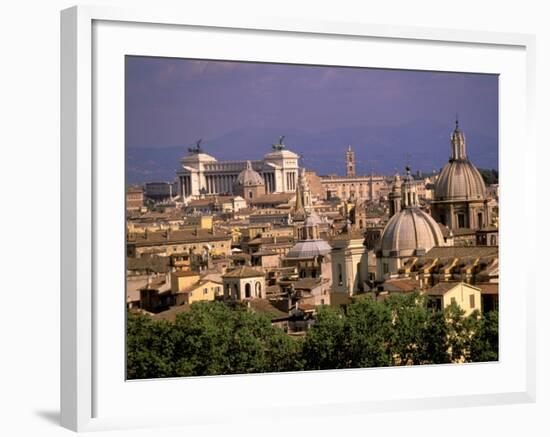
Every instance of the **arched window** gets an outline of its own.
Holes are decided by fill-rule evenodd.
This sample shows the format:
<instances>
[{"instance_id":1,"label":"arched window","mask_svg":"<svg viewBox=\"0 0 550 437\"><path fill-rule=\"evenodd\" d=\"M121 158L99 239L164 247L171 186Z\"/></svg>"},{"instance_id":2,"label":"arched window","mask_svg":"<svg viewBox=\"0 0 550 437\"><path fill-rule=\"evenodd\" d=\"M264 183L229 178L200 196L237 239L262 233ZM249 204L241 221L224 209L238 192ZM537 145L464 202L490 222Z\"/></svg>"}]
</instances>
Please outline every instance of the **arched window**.
<instances>
[{"instance_id":1,"label":"arched window","mask_svg":"<svg viewBox=\"0 0 550 437\"><path fill-rule=\"evenodd\" d=\"M477 214L478 222L478 228L480 228L480 230L483 226L483 216L481 212Z\"/></svg>"},{"instance_id":2,"label":"arched window","mask_svg":"<svg viewBox=\"0 0 550 437\"><path fill-rule=\"evenodd\" d=\"M260 282L256 282L255 287L255 291L256 297L261 297L261 293L262 289L261 284Z\"/></svg>"},{"instance_id":3,"label":"arched window","mask_svg":"<svg viewBox=\"0 0 550 437\"><path fill-rule=\"evenodd\" d=\"M338 285L343 285L343 279L342 266L341 264L337 264L338 276Z\"/></svg>"},{"instance_id":4,"label":"arched window","mask_svg":"<svg viewBox=\"0 0 550 437\"><path fill-rule=\"evenodd\" d=\"M251 287L249 283L248 282L245 286L245 296L246 298L250 298L251 296Z\"/></svg>"}]
</instances>

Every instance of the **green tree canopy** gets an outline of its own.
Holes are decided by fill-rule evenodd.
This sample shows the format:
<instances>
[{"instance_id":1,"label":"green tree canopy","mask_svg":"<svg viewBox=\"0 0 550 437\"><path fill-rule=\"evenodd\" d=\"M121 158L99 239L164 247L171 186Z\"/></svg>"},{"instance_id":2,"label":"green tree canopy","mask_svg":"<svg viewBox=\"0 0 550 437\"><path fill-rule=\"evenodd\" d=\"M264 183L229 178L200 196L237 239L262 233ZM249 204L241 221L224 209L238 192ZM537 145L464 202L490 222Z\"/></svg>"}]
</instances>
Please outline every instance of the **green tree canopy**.
<instances>
[{"instance_id":1,"label":"green tree canopy","mask_svg":"<svg viewBox=\"0 0 550 437\"><path fill-rule=\"evenodd\" d=\"M281 329L273 326L269 318L252 312L243 306L231 307L221 302L199 302L192 304L189 311L178 314L175 322L157 321L148 316L129 313L127 328L127 378L134 379L181 376L192 376L332 369L408 365L490 361L498 360L498 312L490 312L482 316L476 311L466 318L462 309L455 304L446 307L444 311L436 311L427 307L425 297L416 292L405 295L393 295L381 302L367 295L341 308L325 306L318 307L314 325L307 332L304 338L292 338Z\"/></svg>"}]
</instances>

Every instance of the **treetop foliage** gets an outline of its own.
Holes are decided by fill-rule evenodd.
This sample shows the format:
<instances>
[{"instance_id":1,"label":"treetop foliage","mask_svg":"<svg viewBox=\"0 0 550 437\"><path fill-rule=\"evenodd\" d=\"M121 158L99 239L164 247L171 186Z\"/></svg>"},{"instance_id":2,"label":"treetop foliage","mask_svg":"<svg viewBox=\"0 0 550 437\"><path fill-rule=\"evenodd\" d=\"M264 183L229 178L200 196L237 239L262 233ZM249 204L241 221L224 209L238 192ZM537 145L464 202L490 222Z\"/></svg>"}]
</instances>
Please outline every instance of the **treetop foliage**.
<instances>
[{"instance_id":1,"label":"treetop foliage","mask_svg":"<svg viewBox=\"0 0 550 437\"><path fill-rule=\"evenodd\" d=\"M190 311L178 314L175 322L157 321L148 316L128 312L127 335L127 377L131 379L312 370L489 361L498 360L498 312L491 312L481 316L477 311L466 318L458 305L451 305L443 311L433 311L426 306L425 297L417 293L403 295L392 295L382 302L366 296L340 308L325 306L318 307L314 326L302 337L293 337L273 325L268 317L251 312L245 307L230 307L222 302L199 302L192 304Z\"/></svg>"}]
</instances>

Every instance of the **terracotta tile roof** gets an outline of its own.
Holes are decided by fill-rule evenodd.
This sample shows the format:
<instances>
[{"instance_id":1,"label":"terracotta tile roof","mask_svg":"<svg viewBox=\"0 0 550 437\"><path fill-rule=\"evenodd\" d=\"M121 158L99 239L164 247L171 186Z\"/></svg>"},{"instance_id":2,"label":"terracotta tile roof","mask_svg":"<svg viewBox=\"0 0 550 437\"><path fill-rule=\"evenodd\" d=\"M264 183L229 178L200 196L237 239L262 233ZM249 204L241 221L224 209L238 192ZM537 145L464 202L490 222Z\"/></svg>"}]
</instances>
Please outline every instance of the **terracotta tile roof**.
<instances>
[{"instance_id":1,"label":"terracotta tile roof","mask_svg":"<svg viewBox=\"0 0 550 437\"><path fill-rule=\"evenodd\" d=\"M437 246L428 251L427 253L418 259L421 260L428 258L460 258L472 256L473 257L498 256L498 247L494 246L451 246L447 247Z\"/></svg>"},{"instance_id":2,"label":"terracotta tile roof","mask_svg":"<svg viewBox=\"0 0 550 437\"><path fill-rule=\"evenodd\" d=\"M415 280L408 278L403 278L401 279L392 279L384 281L384 288L388 287L396 290L394 291L414 291L415 289L419 289L419 282ZM387 291L393 291L392 289Z\"/></svg>"},{"instance_id":3,"label":"terracotta tile roof","mask_svg":"<svg viewBox=\"0 0 550 437\"><path fill-rule=\"evenodd\" d=\"M136 270L140 271L147 270L157 273L165 273L169 271L169 264L170 260L168 257L152 256L146 256L148 257L135 258L127 257L127 270Z\"/></svg>"},{"instance_id":4,"label":"terracotta tile roof","mask_svg":"<svg viewBox=\"0 0 550 437\"><path fill-rule=\"evenodd\" d=\"M248 203L252 204L269 204L286 203L290 201L295 195L294 193L273 193L269 194L266 194L253 199Z\"/></svg>"},{"instance_id":5,"label":"terracotta tile roof","mask_svg":"<svg viewBox=\"0 0 550 437\"><path fill-rule=\"evenodd\" d=\"M266 286L266 294L270 295L271 294L278 294L282 293L282 290L280 286L278 285L268 285L270 286Z\"/></svg>"},{"instance_id":6,"label":"terracotta tile roof","mask_svg":"<svg viewBox=\"0 0 550 437\"><path fill-rule=\"evenodd\" d=\"M443 295L460 284L460 282L453 281L451 282L440 282L430 289L426 291L427 296L428 295Z\"/></svg>"},{"instance_id":7,"label":"terracotta tile roof","mask_svg":"<svg viewBox=\"0 0 550 437\"><path fill-rule=\"evenodd\" d=\"M494 294L498 295L499 293L499 284L497 283L477 283L476 286L477 287L481 289L481 293L484 294Z\"/></svg>"},{"instance_id":8,"label":"terracotta tile roof","mask_svg":"<svg viewBox=\"0 0 550 437\"><path fill-rule=\"evenodd\" d=\"M303 278L295 281L288 281L288 285L292 284L296 290L311 290L324 284L329 282L328 279L316 278Z\"/></svg>"},{"instance_id":9,"label":"terracotta tile roof","mask_svg":"<svg viewBox=\"0 0 550 437\"><path fill-rule=\"evenodd\" d=\"M199 273L194 271L180 270L172 273L177 277L184 277L199 276Z\"/></svg>"},{"instance_id":10,"label":"terracotta tile roof","mask_svg":"<svg viewBox=\"0 0 550 437\"><path fill-rule=\"evenodd\" d=\"M195 230L180 230L167 232L167 231L148 232L147 234L135 234L127 242L128 245L142 246L164 244L203 242L226 240L231 240L231 234L227 233L213 232L209 230L201 229Z\"/></svg>"},{"instance_id":11,"label":"terracotta tile roof","mask_svg":"<svg viewBox=\"0 0 550 437\"><path fill-rule=\"evenodd\" d=\"M178 306L174 306L169 308L169 309L156 314L152 315L152 319L157 320L163 320L171 322L175 322L177 315L181 313L190 311L190 305L180 305Z\"/></svg>"},{"instance_id":12,"label":"terracotta tile roof","mask_svg":"<svg viewBox=\"0 0 550 437\"><path fill-rule=\"evenodd\" d=\"M466 287L467 287L479 290L479 287L465 283L454 281L447 282L440 282L430 289L426 291L426 295L443 295L450 290L461 284Z\"/></svg>"},{"instance_id":13,"label":"terracotta tile roof","mask_svg":"<svg viewBox=\"0 0 550 437\"><path fill-rule=\"evenodd\" d=\"M251 255L247 253L240 252L238 253L233 253L229 258L236 260L249 260L251 259Z\"/></svg>"},{"instance_id":14,"label":"terracotta tile roof","mask_svg":"<svg viewBox=\"0 0 550 437\"><path fill-rule=\"evenodd\" d=\"M257 277L264 277L264 273L251 267L247 266L242 266L228 272L221 277L226 278L236 278Z\"/></svg>"},{"instance_id":15,"label":"terracotta tile roof","mask_svg":"<svg viewBox=\"0 0 550 437\"><path fill-rule=\"evenodd\" d=\"M265 299L252 299L248 301L250 305L250 309L255 312L269 316L272 320L276 320L285 319L289 317L288 313L284 312L273 305L269 300Z\"/></svg>"}]
</instances>

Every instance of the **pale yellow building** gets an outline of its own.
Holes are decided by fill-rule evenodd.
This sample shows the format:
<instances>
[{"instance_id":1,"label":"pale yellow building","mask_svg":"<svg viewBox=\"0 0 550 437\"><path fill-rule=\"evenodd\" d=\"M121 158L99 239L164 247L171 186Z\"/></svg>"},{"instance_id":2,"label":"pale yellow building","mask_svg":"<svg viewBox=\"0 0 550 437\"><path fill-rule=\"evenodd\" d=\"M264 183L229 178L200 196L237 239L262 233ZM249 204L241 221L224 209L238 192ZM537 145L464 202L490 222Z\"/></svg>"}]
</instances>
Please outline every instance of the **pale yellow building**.
<instances>
[{"instance_id":1,"label":"pale yellow building","mask_svg":"<svg viewBox=\"0 0 550 437\"><path fill-rule=\"evenodd\" d=\"M196 228L201 229L212 230L213 226L213 215L198 215L196 216L188 216L186 217L184 226L181 228L186 229L194 229Z\"/></svg>"},{"instance_id":2,"label":"pale yellow building","mask_svg":"<svg viewBox=\"0 0 550 437\"><path fill-rule=\"evenodd\" d=\"M334 237L330 242L332 249L331 255L332 265L332 289L333 293L342 293L348 296L351 296L365 290L365 282L369 279L368 264L368 251L364 244L364 237L362 233L354 230L350 230Z\"/></svg>"},{"instance_id":3,"label":"pale yellow building","mask_svg":"<svg viewBox=\"0 0 550 437\"><path fill-rule=\"evenodd\" d=\"M198 283L200 279L199 273L192 271L186 270L188 271L183 270L181 271L176 271L171 273L171 287L172 293L176 293L181 292L189 287L194 284Z\"/></svg>"},{"instance_id":4,"label":"pale yellow building","mask_svg":"<svg viewBox=\"0 0 550 437\"><path fill-rule=\"evenodd\" d=\"M140 257L142 254L154 251L161 255L169 256L174 253L193 253L197 254L208 253L212 255L230 255L232 238L231 234L200 229L194 230L180 230L176 231L168 230L160 232L146 232L142 234L128 234L127 239L127 255L131 257Z\"/></svg>"},{"instance_id":5,"label":"pale yellow building","mask_svg":"<svg viewBox=\"0 0 550 437\"><path fill-rule=\"evenodd\" d=\"M480 313L482 309L481 298L481 289L472 285L461 282L441 282L425 292L428 297L428 306L437 310L441 310L455 302L459 307L465 311L465 316L469 315L477 309Z\"/></svg>"},{"instance_id":6,"label":"pale yellow building","mask_svg":"<svg viewBox=\"0 0 550 437\"><path fill-rule=\"evenodd\" d=\"M217 297L222 295L222 284L223 283L208 279L204 279L189 286L176 294L176 305L189 305L198 301L214 301Z\"/></svg>"}]
</instances>

